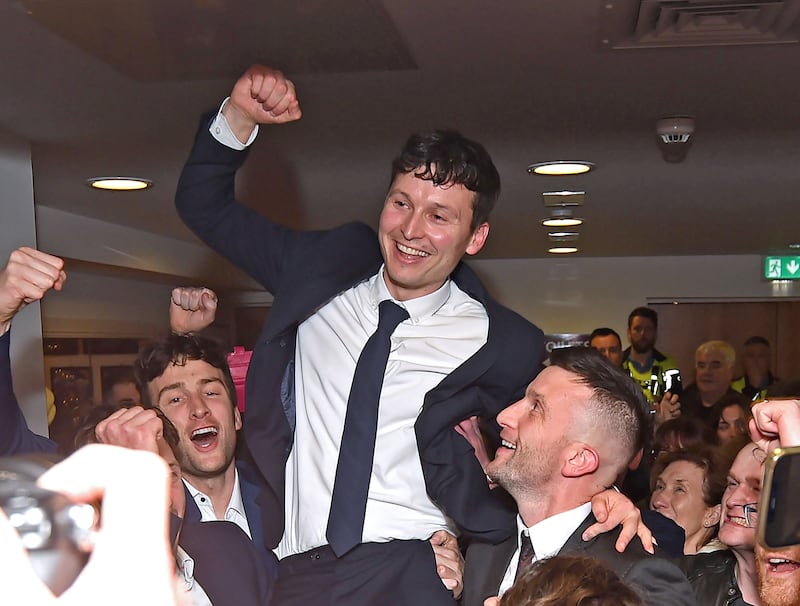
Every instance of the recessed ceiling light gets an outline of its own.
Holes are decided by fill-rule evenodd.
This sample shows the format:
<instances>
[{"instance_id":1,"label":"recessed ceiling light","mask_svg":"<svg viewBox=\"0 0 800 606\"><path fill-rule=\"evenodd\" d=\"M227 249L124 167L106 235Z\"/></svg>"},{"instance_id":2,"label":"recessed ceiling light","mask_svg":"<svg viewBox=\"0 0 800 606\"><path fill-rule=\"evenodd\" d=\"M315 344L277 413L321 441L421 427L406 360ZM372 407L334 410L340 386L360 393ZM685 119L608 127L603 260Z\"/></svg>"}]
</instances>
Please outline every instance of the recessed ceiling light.
<instances>
[{"instance_id":1,"label":"recessed ceiling light","mask_svg":"<svg viewBox=\"0 0 800 606\"><path fill-rule=\"evenodd\" d=\"M540 175L573 175L582 174L590 171L595 167L594 163L586 161L551 161L532 164L528 166L528 172Z\"/></svg>"},{"instance_id":2,"label":"recessed ceiling light","mask_svg":"<svg viewBox=\"0 0 800 606\"><path fill-rule=\"evenodd\" d=\"M118 176L114 177L99 177L87 179L86 184L91 187L97 189L119 191L129 191L147 189L152 187L154 183L150 180L136 177L127 177Z\"/></svg>"},{"instance_id":3,"label":"recessed ceiling light","mask_svg":"<svg viewBox=\"0 0 800 606\"><path fill-rule=\"evenodd\" d=\"M569 254L578 252L578 247L553 247L548 249L548 252L554 254Z\"/></svg>"},{"instance_id":4,"label":"recessed ceiling light","mask_svg":"<svg viewBox=\"0 0 800 606\"><path fill-rule=\"evenodd\" d=\"M548 227L555 227L559 228L570 227L575 227L583 224L583 219L574 217L553 217L542 220L542 225Z\"/></svg>"},{"instance_id":5,"label":"recessed ceiling light","mask_svg":"<svg viewBox=\"0 0 800 606\"><path fill-rule=\"evenodd\" d=\"M559 231L561 232L549 232L548 235L551 242L559 243L570 242L574 242L578 241L579 237L579 233L577 232Z\"/></svg>"}]
</instances>

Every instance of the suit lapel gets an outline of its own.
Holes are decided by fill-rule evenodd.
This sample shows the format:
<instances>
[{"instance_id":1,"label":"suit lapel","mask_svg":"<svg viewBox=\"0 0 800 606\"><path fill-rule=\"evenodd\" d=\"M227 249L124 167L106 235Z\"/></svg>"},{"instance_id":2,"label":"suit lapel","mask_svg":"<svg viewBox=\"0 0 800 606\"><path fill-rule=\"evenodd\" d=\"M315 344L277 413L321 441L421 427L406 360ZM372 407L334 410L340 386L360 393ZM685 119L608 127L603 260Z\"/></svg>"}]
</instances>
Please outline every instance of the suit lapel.
<instances>
[{"instance_id":1,"label":"suit lapel","mask_svg":"<svg viewBox=\"0 0 800 606\"><path fill-rule=\"evenodd\" d=\"M582 552L591 546L597 539L597 537L585 542L582 538L583 533L592 525L596 522L596 519L592 513L590 513L568 539L559 551L558 554L567 553Z\"/></svg>"},{"instance_id":2,"label":"suit lapel","mask_svg":"<svg viewBox=\"0 0 800 606\"><path fill-rule=\"evenodd\" d=\"M264 542L264 533L262 521L262 509L259 500L264 491L263 487L258 484L254 479L251 468L243 461L237 461L237 469L239 472L239 485L248 525L250 529L251 537L253 541L260 551L264 552L268 551Z\"/></svg>"},{"instance_id":3,"label":"suit lapel","mask_svg":"<svg viewBox=\"0 0 800 606\"><path fill-rule=\"evenodd\" d=\"M512 534L512 537L496 545L485 543L475 542L468 547L465 571L465 581L464 596L462 602L465 606L482 606L485 599L497 595L511 560L517 548L516 536Z\"/></svg>"}]
</instances>

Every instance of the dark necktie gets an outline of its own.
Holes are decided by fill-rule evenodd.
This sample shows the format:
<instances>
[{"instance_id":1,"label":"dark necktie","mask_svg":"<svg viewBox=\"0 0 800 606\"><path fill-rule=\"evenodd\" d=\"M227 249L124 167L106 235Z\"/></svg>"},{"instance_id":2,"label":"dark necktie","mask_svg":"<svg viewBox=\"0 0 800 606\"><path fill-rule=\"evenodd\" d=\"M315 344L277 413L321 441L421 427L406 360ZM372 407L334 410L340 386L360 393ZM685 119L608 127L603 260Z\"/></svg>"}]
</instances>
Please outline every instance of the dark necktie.
<instances>
[{"instance_id":1,"label":"dark necktie","mask_svg":"<svg viewBox=\"0 0 800 606\"><path fill-rule=\"evenodd\" d=\"M522 531L520 536L521 540L521 546L520 555L515 576L515 581L521 577L532 565L535 552L528 532Z\"/></svg>"},{"instance_id":2,"label":"dark necktie","mask_svg":"<svg viewBox=\"0 0 800 606\"><path fill-rule=\"evenodd\" d=\"M379 321L376 331L367 341L358 359L348 400L344 426L336 472L326 534L330 546L339 558L361 542L367 499L372 468L378 417L378 406L391 344L391 335L399 324L410 316L407 311L388 299L379 304Z\"/></svg>"}]
</instances>

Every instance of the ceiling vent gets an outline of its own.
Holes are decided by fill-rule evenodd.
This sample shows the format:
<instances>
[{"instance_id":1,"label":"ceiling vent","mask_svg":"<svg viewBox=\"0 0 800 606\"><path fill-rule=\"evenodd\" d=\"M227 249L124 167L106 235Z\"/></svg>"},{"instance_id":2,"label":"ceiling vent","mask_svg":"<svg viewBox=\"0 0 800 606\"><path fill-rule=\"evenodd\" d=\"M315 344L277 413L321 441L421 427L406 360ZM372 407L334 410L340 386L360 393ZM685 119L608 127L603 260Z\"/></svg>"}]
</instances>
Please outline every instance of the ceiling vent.
<instances>
[{"instance_id":1,"label":"ceiling vent","mask_svg":"<svg viewBox=\"0 0 800 606\"><path fill-rule=\"evenodd\" d=\"M602 43L614 49L626 49L664 47L683 47L767 44L797 44L800 40L800 0L620 0L616 3L610 0L604 4Z\"/></svg>"}]
</instances>

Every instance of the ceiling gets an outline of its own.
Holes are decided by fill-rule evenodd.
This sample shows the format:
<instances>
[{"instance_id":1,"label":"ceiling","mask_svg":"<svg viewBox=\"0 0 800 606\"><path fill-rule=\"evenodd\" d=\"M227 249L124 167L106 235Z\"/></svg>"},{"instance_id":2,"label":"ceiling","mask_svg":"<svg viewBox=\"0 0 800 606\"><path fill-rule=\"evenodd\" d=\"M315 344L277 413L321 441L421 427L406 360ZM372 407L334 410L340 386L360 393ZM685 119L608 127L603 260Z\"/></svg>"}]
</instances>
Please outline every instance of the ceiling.
<instances>
[{"instance_id":1,"label":"ceiling","mask_svg":"<svg viewBox=\"0 0 800 606\"><path fill-rule=\"evenodd\" d=\"M788 244L800 241L800 44L800 1L586 0L436 0L238 0L10 0L0 3L0 129L31 142L36 209L53 209L97 220L90 241L103 239L109 223L178 241L197 243L172 209L174 188L201 113L216 106L250 62L279 66L295 81L305 116L297 123L263 130L240 180L240 196L249 205L295 227L321 228L354 218L375 224L388 180L389 163L409 132L450 126L486 144L502 175L503 191L482 258L547 257L548 241L542 192L569 189L586 191L578 254L585 257L732 254L793 254ZM655 133L655 121L663 115L692 115L697 130L684 162L665 163ZM83 181L90 176L130 174L153 178L156 186L147 192L113 194L88 190ZM581 158L596 163L594 172L576 177L533 177L525 170L531 162ZM41 248L68 251L69 230L49 229ZM159 272L158 249L140 269ZM81 261L108 265L108 260L88 253ZM124 257L125 242L114 243Z\"/></svg>"}]
</instances>

